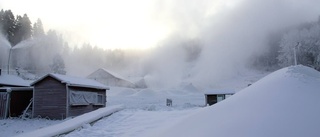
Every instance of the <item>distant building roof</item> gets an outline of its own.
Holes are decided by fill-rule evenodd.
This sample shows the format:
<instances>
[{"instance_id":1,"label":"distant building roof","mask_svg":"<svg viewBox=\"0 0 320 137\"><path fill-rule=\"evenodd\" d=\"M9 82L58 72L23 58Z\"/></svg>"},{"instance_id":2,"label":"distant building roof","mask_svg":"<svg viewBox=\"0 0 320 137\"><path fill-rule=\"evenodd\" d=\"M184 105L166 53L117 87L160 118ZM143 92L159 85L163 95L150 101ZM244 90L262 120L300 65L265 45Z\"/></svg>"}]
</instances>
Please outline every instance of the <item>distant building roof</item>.
<instances>
[{"instance_id":1,"label":"distant building roof","mask_svg":"<svg viewBox=\"0 0 320 137\"><path fill-rule=\"evenodd\" d=\"M104 68L99 68L99 69L90 74L88 77L93 77L91 76L95 74L108 73L113 76L117 78L131 82L131 81L128 80L120 75L116 73L111 71Z\"/></svg>"},{"instance_id":2,"label":"distant building roof","mask_svg":"<svg viewBox=\"0 0 320 137\"><path fill-rule=\"evenodd\" d=\"M134 87L137 85L131 81L127 79L126 79L118 74L111 71L107 70L103 68L101 68L88 75L87 78L92 79L93 79L109 86L113 86L128 87ZM116 79L118 80L110 81L110 78L112 79Z\"/></svg>"},{"instance_id":3,"label":"distant building roof","mask_svg":"<svg viewBox=\"0 0 320 137\"><path fill-rule=\"evenodd\" d=\"M235 94L235 90L225 89L209 89L211 90L207 90L203 93L206 95L215 94Z\"/></svg>"},{"instance_id":4,"label":"distant building roof","mask_svg":"<svg viewBox=\"0 0 320 137\"><path fill-rule=\"evenodd\" d=\"M60 81L62 82L60 83L65 83L70 85L71 86L87 87L90 88L107 89L109 89L109 87L94 80L89 79L85 78L70 76L65 75L55 74L50 73L37 80L30 84L33 85L36 83L49 76L54 78Z\"/></svg>"},{"instance_id":5,"label":"distant building roof","mask_svg":"<svg viewBox=\"0 0 320 137\"><path fill-rule=\"evenodd\" d=\"M19 77L14 75L0 75L0 85L5 86L18 86L25 87L30 86L30 82L27 81L22 79L22 78Z\"/></svg>"}]
</instances>

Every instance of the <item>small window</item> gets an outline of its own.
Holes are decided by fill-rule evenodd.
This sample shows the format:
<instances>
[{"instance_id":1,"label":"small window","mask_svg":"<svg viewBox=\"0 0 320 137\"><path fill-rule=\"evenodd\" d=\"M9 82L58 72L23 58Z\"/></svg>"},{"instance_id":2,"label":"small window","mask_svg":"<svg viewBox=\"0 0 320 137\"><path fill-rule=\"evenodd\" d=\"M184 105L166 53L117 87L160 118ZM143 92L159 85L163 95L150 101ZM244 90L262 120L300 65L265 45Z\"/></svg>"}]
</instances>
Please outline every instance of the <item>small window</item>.
<instances>
[{"instance_id":1,"label":"small window","mask_svg":"<svg viewBox=\"0 0 320 137\"><path fill-rule=\"evenodd\" d=\"M97 98L98 94L93 92L83 91L74 91L70 90L69 101L70 99L70 104L73 105L85 105L96 104L97 102Z\"/></svg>"},{"instance_id":2,"label":"small window","mask_svg":"<svg viewBox=\"0 0 320 137\"><path fill-rule=\"evenodd\" d=\"M219 102L225 99L224 96L225 95L217 95L217 102Z\"/></svg>"}]
</instances>

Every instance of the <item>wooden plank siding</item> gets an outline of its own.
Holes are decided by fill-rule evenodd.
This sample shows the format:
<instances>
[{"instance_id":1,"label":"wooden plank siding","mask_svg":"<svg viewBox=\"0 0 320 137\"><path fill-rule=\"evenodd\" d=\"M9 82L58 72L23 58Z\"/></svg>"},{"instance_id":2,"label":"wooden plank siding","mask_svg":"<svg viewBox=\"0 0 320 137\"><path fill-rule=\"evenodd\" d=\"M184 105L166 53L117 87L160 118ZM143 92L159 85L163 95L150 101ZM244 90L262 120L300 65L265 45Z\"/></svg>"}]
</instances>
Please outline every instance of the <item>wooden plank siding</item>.
<instances>
[{"instance_id":1,"label":"wooden plank siding","mask_svg":"<svg viewBox=\"0 0 320 137\"><path fill-rule=\"evenodd\" d=\"M81 105L73 106L69 106L69 116L74 117L74 116L78 116L85 113L93 111L101 107L97 106L95 106L91 104L89 105Z\"/></svg>"},{"instance_id":2,"label":"wooden plank siding","mask_svg":"<svg viewBox=\"0 0 320 137\"><path fill-rule=\"evenodd\" d=\"M99 108L104 107L105 107L105 104L105 103L104 104L104 105L91 105L93 104L87 105L78 105L76 106L68 105L69 108L67 109L69 110L68 113L69 115L67 116L77 116L88 112L93 111ZM104 102L106 102L106 90L98 89L86 88L78 87L74 87L70 86L69 89L69 90L78 91L94 92L100 94L102 94L104 98L103 97ZM70 104L70 102L67 103Z\"/></svg>"},{"instance_id":3,"label":"wooden plank siding","mask_svg":"<svg viewBox=\"0 0 320 137\"><path fill-rule=\"evenodd\" d=\"M34 93L33 98L34 96L33 109L33 117L39 117L37 116L43 117L47 117L51 119L62 119L66 118L66 107L67 103L66 96L67 98L66 84L64 84L57 80L51 77L47 77L42 80L38 82L34 85Z\"/></svg>"}]
</instances>

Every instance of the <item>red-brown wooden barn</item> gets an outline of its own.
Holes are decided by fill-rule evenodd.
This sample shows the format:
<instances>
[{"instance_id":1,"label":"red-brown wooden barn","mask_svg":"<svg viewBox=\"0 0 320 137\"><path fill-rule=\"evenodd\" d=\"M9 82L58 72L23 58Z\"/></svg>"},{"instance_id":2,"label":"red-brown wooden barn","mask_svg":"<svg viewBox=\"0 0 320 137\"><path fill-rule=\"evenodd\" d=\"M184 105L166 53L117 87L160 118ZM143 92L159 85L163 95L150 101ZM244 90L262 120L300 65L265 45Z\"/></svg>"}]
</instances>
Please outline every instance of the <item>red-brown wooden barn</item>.
<instances>
[{"instance_id":1,"label":"red-brown wooden barn","mask_svg":"<svg viewBox=\"0 0 320 137\"><path fill-rule=\"evenodd\" d=\"M82 78L63 75L57 74L49 74L30 84L34 87L33 96L32 117L39 117L54 119L63 119L67 117L71 117L80 115L97 109L106 106L106 90L110 90L108 87L96 81L89 79Z\"/></svg>"}]
</instances>

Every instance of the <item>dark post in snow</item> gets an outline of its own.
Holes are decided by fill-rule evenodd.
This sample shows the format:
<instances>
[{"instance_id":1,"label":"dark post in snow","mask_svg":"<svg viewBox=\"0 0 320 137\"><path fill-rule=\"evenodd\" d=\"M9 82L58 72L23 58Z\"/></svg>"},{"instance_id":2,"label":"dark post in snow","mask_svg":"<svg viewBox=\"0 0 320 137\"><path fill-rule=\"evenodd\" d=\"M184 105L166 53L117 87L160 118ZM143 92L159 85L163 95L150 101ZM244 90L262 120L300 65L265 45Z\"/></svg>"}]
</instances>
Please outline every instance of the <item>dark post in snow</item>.
<instances>
[{"instance_id":1,"label":"dark post in snow","mask_svg":"<svg viewBox=\"0 0 320 137\"><path fill-rule=\"evenodd\" d=\"M297 42L297 44L294 48L294 63L295 67L297 64L297 60L296 49L299 45L299 42Z\"/></svg>"},{"instance_id":2,"label":"dark post in snow","mask_svg":"<svg viewBox=\"0 0 320 137\"><path fill-rule=\"evenodd\" d=\"M166 105L168 106L172 106L172 99L166 99Z\"/></svg>"}]
</instances>

